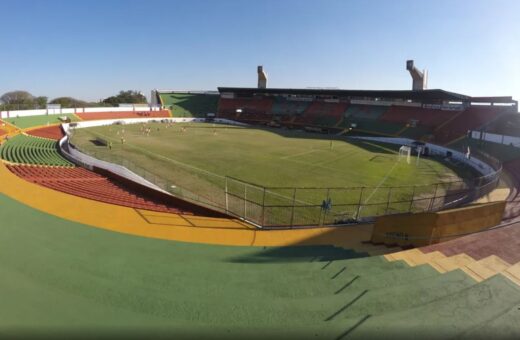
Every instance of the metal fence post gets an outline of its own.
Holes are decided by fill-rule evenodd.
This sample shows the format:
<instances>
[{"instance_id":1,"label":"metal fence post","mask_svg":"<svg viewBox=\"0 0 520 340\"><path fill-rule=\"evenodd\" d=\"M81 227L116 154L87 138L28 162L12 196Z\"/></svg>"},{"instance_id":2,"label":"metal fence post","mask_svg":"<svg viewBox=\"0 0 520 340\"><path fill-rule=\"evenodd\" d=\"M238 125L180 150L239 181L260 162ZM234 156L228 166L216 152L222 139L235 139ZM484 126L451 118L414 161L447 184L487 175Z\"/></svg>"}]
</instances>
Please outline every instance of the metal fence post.
<instances>
[{"instance_id":1,"label":"metal fence post","mask_svg":"<svg viewBox=\"0 0 520 340\"><path fill-rule=\"evenodd\" d=\"M435 199L436 201L437 195L438 187L440 183L437 183L435 189L434 195L431 201L430 202L430 206L428 210L428 211L432 211L434 205Z\"/></svg>"},{"instance_id":2,"label":"metal fence post","mask_svg":"<svg viewBox=\"0 0 520 340\"><path fill-rule=\"evenodd\" d=\"M246 219L247 215L247 184L244 183L244 219Z\"/></svg>"},{"instance_id":3,"label":"metal fence post","mask_svg":"<svg viewBox=\"0 0 520 340\"><path fill-rule=\"evenodd\" d=\"M387 203L385 211L385 215L389 214L388 213L391 197L392 189L392 188L393 187L390 187L388 193L387 199Z\"/></svg>"},{"instance_id":4,"label":"metal fence post","mask_svg":"<svg viewBox=\"0 0 520 340\"><path fill-rule=\"evenodd\" d=\"M263 187L263 192L262 205L261 222L261 226L264 227L265 225L265 205L266 189L267 188Z\"/></svg>"},{"instance_id":5,"label":"metal fence post","mask_svg":"<svg viewBox=\"0 0 520 340\"><path fill-rule=\"evenodd\" d=\"M362 198L364 190L364 187L362 187L360 191L360 194L358 202L358 206L355 219L357 220L359 217L361 210Z\"/></svg>"},{"instance_id":6,"label":"metal fence post","mask_svg":"<svg viewBox=\"0 0 520 340\"><path fill-rule=\"evenodd\" d=\"M409 213L412 212L412 209L414 201L415 196L416 186L413 186L412 196L411 199L409 209L408 211Z\"/></svg>"},{"instance_id":7,"label":"metal fence post","mask_svg":"<svg viewBox=\"0 0 520 340\"><path fill-rule=\"evenodd\" d=\"M290 226L293 227L294 216L295 208L295 202L296 192L296 188L294 188L293 191L293 200L291 216L290 222Z\"/></svg>"},{"instance_id":8,"label":"metal fence post","mask_svg":"<svg viewBox=\"0 0 520 340\"><path fill-rule=\"evenodd\" d=\"M225 206L226 212L227 214L229 210L228 201L228 179L229 178L225 177Z\"/></svg>"}]
</instances>

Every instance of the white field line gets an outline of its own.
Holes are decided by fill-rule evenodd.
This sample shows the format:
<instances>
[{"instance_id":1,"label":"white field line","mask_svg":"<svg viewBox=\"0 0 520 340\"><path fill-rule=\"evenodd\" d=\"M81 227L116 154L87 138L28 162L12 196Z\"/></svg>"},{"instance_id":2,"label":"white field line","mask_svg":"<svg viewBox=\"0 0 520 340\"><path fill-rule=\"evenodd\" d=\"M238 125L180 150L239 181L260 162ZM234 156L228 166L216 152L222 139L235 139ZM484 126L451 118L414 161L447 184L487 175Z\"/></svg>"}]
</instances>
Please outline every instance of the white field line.
<instances>
[{"instance_id":1,"label":"white field line","mask_svg":"<svg viewBox=\"0 0 520 340\"><path fill-rule=\"evenodd\" d=\"M326 164L332 163L339 160L351 155L353 155L358 152L356 151L358 150L352 150L341 154L340 156L336 157L331 160L321 161L312 164L315 165L319 166L323 166Z\"/></svg>"},{"instance_id":2,"label":"white field line","mask_svg":"<svg viewBox=\"0 0 520 340\"><path fill-rule=\"evenodd\" d=\"M387 148L383 146L376 144L365 141L363 143L383 150L388 151L393 154L396 154L395 150L393 150L389 148Z\"/></svg>"},{"instance_id":3,"label":"white field line","mask_svg":"<svg viewBox=\"0 0 520 340\"><path fill-rule=\"evenodd\" d=\"M280 159L288 159L315 152L330 151L330 149L327 141L327 146L322 148L314 148L310 150L305 151L295 154L288 155L286 156L280 157ZM342 146L343 145L339 145L335 148L341 148Z\"/></svg>"},{"instance_id":4,"label":"white field line","mask_svg":"<svg viewBox=\"0 0 520 340\"><path fill-rule=\"evenodd\" d=\"M318 151L322 151L318 149L311 149L313 150L309 150L299 153L290 155L279 158L281 159L288 159L311 153Z\"/></svg>"},{"instance_id":5,"label":"white field line","mask_svg":"<svg viewBox=\"0 0 520 340\"><path fill-rule=\"evenodd\" d=\"M359 208L359 213L361 212L365 204L369 203L368 202L371 198L386 181L389 177L399 162L400 161L396 161L392 167L382 180L374 189L372 192L362 204L364 205L360 207ZM337 215L348 213L350 211L346 210L348 211L339 212Z\"/></svg>"},{"instance_id":6,"label":"white field line","mask_svg":"<svg viewBox=\"0 0 520 340\"><path fill-rule=\"evenodd\" d=\"M205 173L214 176L218 178L225 179L225 176L219 175L209 171L178 161L162 155L161 154L153 153L143 148L133 145L129 143L125 143L124 145L129 146L133 148L141 151L147 154L160 158L164 159L173 163L179 164L179 165ZM110 140L118 142L117 141L117 139L107 136L101 133L97 132L89 131L95 134L97 134Z\"/></svg>"},{"instance_id":7,"label":"white field line","mask_svg":"<svg viewBox=\"0 0 520 340\"><path fill-rule=\"evenodd\" d=\"M372 192L367 198L364 202L366 205L371 198L386 181L389 177L399 162L400 161L396 161L395 163L385 176Z\"/></svg>"},{"instance_id":8,"label":"white field line","mask_svg":"<svg viewBox=\"0 0 520 340\"><path fill-rule=\"evenodd\" d=\"M209 171L181 162L159 154L153 153L140 147L133 145L129 143L124 144L133 148L153 156L164 159L173 163L205 173L222 179L226 179L226 176L219 175ZM292 201L293 199L292 197L288 197L271 191L269 189L265 191L269 193L283 198ZM97 132L89 131L96 135L98 135L117 142L117 139L105 135L101 133ZM299 200L294 201L304 204L312 205L312 203ZM243 184L252 187L254 186L249 184L245 183Z\"/></svg>"}]
</instances>

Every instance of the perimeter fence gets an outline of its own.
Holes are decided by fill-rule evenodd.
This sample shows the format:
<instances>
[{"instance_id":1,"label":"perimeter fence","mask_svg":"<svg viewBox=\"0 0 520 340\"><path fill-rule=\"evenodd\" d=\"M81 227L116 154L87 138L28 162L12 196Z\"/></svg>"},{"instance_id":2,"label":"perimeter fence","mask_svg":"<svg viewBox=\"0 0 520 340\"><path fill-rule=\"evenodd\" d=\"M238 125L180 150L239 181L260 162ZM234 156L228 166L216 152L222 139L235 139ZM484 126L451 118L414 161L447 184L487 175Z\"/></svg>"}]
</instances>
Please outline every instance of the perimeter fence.
<instances>
[{"instance_id":1,"label":"perimeter fence","mask_svg":"<svg viewBox=\"0 0 520 340\"><path fill-rule=\"evenodd\" d=\"M486 159L487 164L492 164L495 171L484 176L441 182L425 185L416 185L383 187L331 187L327 188L311 187L268 187L227 176L222 176L170 159L155 155L154 162L164 162L168 169L168 178L161 176L152 168L138 165L116 154L94 153L87 154L98 159L123 166L160 188L179 198L226 213L263 228L290 228L312 226L338 225L371 221L378 216L400 213L432 212L454 207L470 202L487 194L497 187L501 171L500 162L490 159ZM456 166L468 166L461 163Z\"/></svg>"}]
</instances>

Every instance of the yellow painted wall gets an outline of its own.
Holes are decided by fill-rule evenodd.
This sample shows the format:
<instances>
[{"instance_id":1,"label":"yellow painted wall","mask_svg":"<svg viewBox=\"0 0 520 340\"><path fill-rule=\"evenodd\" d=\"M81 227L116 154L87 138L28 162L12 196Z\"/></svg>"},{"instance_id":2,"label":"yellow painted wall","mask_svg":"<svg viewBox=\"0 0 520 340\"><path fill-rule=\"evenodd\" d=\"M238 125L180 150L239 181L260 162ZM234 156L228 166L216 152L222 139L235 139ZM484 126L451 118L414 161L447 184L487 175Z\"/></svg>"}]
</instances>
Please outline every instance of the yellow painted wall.
<instances>
[{"instance_id":1,"label":"yellow painted wall","mask_svg":"<svg viewBox=\"0 0 520 340\"><path fill-rule=\"evenodd\" d=\"M505 207L505 201L473 205L434 213L402 214L379 217L375 223L372 236L371 241L375 243L382 243L390 245L409 246L423 246L446 241L460 236L464 234L475 232L489 228L500 223Z\"/></svg>"}]
</instances>

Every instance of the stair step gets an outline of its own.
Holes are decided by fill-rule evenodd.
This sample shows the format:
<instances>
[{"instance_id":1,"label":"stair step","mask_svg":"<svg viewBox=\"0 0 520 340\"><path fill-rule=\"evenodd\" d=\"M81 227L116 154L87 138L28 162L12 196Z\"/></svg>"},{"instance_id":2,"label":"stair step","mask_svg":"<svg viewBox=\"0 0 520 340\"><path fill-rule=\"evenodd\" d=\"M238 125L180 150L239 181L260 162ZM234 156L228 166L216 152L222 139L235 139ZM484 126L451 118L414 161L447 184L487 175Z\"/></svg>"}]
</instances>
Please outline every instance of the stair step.
<instances>
[{"instance_id":1,"label":"stair step","mask_svg":"<svg viewBox=\"0 0 520 340\"><path fill-rule=\"evenodd\" d=\"M463 253L459 254L453 256L442 259L436 260L430 263L431 266L440 272L443 273L458 269L466 266L476 261L471 257Z\"/></svg>"}]
</instances>

